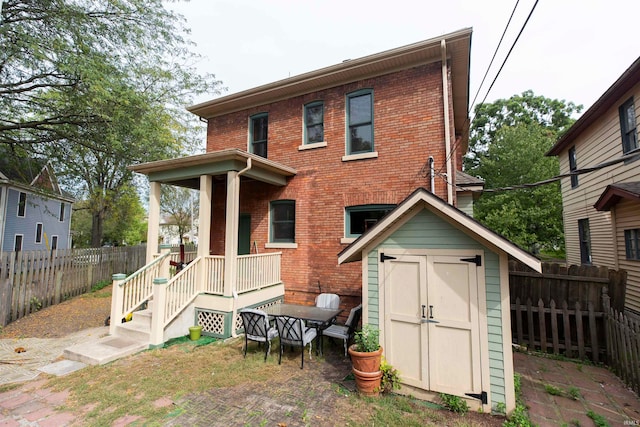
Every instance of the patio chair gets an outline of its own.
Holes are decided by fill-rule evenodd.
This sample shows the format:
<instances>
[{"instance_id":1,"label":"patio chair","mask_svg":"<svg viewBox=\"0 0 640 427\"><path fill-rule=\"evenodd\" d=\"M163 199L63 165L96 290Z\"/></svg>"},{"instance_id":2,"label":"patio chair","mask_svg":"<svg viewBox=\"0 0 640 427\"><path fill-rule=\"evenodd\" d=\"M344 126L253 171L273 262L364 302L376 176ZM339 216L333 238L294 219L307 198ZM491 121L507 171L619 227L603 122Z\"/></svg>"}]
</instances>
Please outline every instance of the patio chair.
<instances>
[{"instance_id":1,"label":"patio chair","mask_svg":"<svg viewBox=\"0 0 640 427\"><path fill-rule=\"evenodd\" d=\"M322 293L315 298L315 303L316 307L335 309L338 309L340 304L340 299L337 294L327 293Z\"/></svg>"},{"instance_id":2,"label":"patio chair","mask_svg":"<svg viewBox=\"0 0 640 427\"><path fill-rule=\"evenodd\" d=\"M301 347L301 369L303 369L304 363L304 349L308 343L309 345L309 353L311 358L312 341L317 335L316 329L306 327L302 319L286 316L276 316L276 325L280 339L279 365L281 361L284 345L297 346Z\"/></svg>"},{"instance_id":3,"label":"patio chair","mask_svg":"<svg viewBox=\"0 0 640 427\"><path fill-rule=\"evenodd\" d=\"M362 308L362 303L357 306L352 308L346 322L344 325L334 324L330 326L322 332L322 335L334 338L342 339L344 343L345 356L347 356L348 343L353 337L356 328L360 320Z\"/></svg>"},{"instance_id":4,"label":"patio chair","mask_svg":"<svg viewBox=\"0 0 640 427\"><path fill-rule=\"evenodd\" d=\"M248 339L260 343L266 343L265 358L265 362L270 351L271 345L271 340L278 336L278 330L274 327L270 326L268 316L264 311L255 309L242 309L239 313L243 321L245 337L244 356L246 358Z\"/></svg>"}]
</instances>

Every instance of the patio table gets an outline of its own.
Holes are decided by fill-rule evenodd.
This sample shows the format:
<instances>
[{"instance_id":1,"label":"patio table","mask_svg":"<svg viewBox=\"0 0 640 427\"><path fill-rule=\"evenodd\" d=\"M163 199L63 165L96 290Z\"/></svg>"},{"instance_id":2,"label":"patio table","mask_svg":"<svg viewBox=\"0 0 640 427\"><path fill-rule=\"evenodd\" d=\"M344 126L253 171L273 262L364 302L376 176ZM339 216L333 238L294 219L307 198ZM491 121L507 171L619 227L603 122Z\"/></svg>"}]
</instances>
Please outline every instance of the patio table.
<instances>
[{"instance_id":1,"label":"patio table","mask_svg":"<svg viewBox=\"0 0 640 427\"><path fill-rule=\"evenodd\" d=\"M316 345L322 355L322 330L331 325L334 320L343 310L341 309L330 309L304 305L292 304L286 304L282 303L273 305L264 310L270 317L274 318L278 316L287 316L313 322L318 333L317 338L320 343Z\"/></svg>"}]
</instances>

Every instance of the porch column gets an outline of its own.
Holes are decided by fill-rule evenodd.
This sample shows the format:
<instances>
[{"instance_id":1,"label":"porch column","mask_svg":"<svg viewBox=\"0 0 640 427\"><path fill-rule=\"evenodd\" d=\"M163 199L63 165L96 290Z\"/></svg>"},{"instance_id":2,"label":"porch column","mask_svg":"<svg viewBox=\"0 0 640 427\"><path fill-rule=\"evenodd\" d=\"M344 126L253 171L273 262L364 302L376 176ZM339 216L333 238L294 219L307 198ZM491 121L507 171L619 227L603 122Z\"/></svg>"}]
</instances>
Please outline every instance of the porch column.
<instances>
[{"instance_id":1,"label":"porch column","mask_svg":"<svg viewBox=\"0 0 640 427\"><path fill-rule=\"evenodd\" d=\"M154 260L154 255L158 252L159 229L160 217L160 204L161 184L158 182L150 182L149 200L148 221L147 247L146 252L146 262L147 264Z\"/></svg>"},{"instance_id":2,"label":"porch column","mask_svg":"<svg viewBox=\"0 0 640 427\"><path fill-rule=\"evenodd\" d=\"M224 296L232 296L232 292L236 289L237 263L238 239L239 215L239 210L240 178L237 171L227 171L227 185L225 229L225 264L224 287Z\"/></svg>"},{"instance_id":3,"label":"porch column","mask_svg":"<svg viewBox=\"0 0 640 427\"><path fill-rule=\"evenodd\" d=\"M213 183L212 175L202 175L200 178L199 205L199 222L198 241L197 256L205 257L210 255L210 241L211 219L212 211L211 207L212 203Z\"/></svg>"}]
</instances>

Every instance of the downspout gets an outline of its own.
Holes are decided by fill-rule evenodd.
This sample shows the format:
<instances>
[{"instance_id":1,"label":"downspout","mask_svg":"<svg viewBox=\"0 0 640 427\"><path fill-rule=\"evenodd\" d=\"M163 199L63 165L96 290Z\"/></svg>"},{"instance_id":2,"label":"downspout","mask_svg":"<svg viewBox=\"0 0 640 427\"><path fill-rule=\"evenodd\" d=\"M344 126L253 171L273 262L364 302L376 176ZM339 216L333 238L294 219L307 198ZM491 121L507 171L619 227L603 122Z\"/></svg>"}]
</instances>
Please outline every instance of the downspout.
<instances>
[{"instance_id":1,"label":"downspout","mask_svg":"<svg viewBox=\"0 0 640 427\"><path fill-rule=\"evenodd\" d=\"M237 337L236 331L234 326L237 313L237 306L238 294L235 288L232 291L233 301L232 314L232 318L231 337ZM238 187L240 180L240 176L244 174L252 168L252 159L247 157L246 167L239 171L236 176L238 180ZM236 257L237 255L237 247L236 249Z\"/></svg>"},{"instance_id":2,"label":"downspout","mask_svg":"<svg viewBox=\"0 0 640 427\"><path fill-rule=\"evenodd\" d=\"M433 156L429 156L428 161L429 161L430 177L430 190L434 195L435 193L435 173L434 160Z\"/></svg>"},{"instance_id":3,"label":"downspout","mask_svg":"<svg viewBox=\"0 0 640 427\"><path fill-rule=\"evenodd\" d=\"M449 112L449 94L448 83L447 62L446 43L444 39L441 42L442 64L443 103L444 113L445 144L446 166L447 199L448 204L453 205L453 174L452 165L451 142L451 138Z\"/></svg>"}]
</instances>

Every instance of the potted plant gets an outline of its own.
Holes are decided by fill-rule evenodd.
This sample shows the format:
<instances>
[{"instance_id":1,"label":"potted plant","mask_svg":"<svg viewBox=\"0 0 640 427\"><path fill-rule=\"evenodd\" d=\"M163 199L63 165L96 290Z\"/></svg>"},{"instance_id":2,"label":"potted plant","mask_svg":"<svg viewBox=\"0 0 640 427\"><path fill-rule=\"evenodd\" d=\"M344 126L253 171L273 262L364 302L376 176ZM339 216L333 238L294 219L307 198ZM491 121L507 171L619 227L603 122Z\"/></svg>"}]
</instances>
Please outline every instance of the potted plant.
<instances>
[{"instance_id":1,"label":"potted plant","mask_svg":"<svg viewBox=\"0 0 640 427\"><path fill-rule=\"evenodd\" d=\"M350 346L348 350L352 363L352 370L355 378L357 390L362 394L370 396L377 396L380 390L382 374L381 368L381 358L383 350L379 343L379 330L375 327L366 323L359 332L355 333L354 344Z\"/></svg>"},{"instance_id":2,"label":"potted plant","mask_svg":"<svg viewBox=\"0 0 640 427\"><path fill-rule=\"evenodd\" d=\"M189 327L189 334L190 340L194 341L200 339L202 330L202 326L200 325L197 325Z\"/></svg>"}]
</instances>

